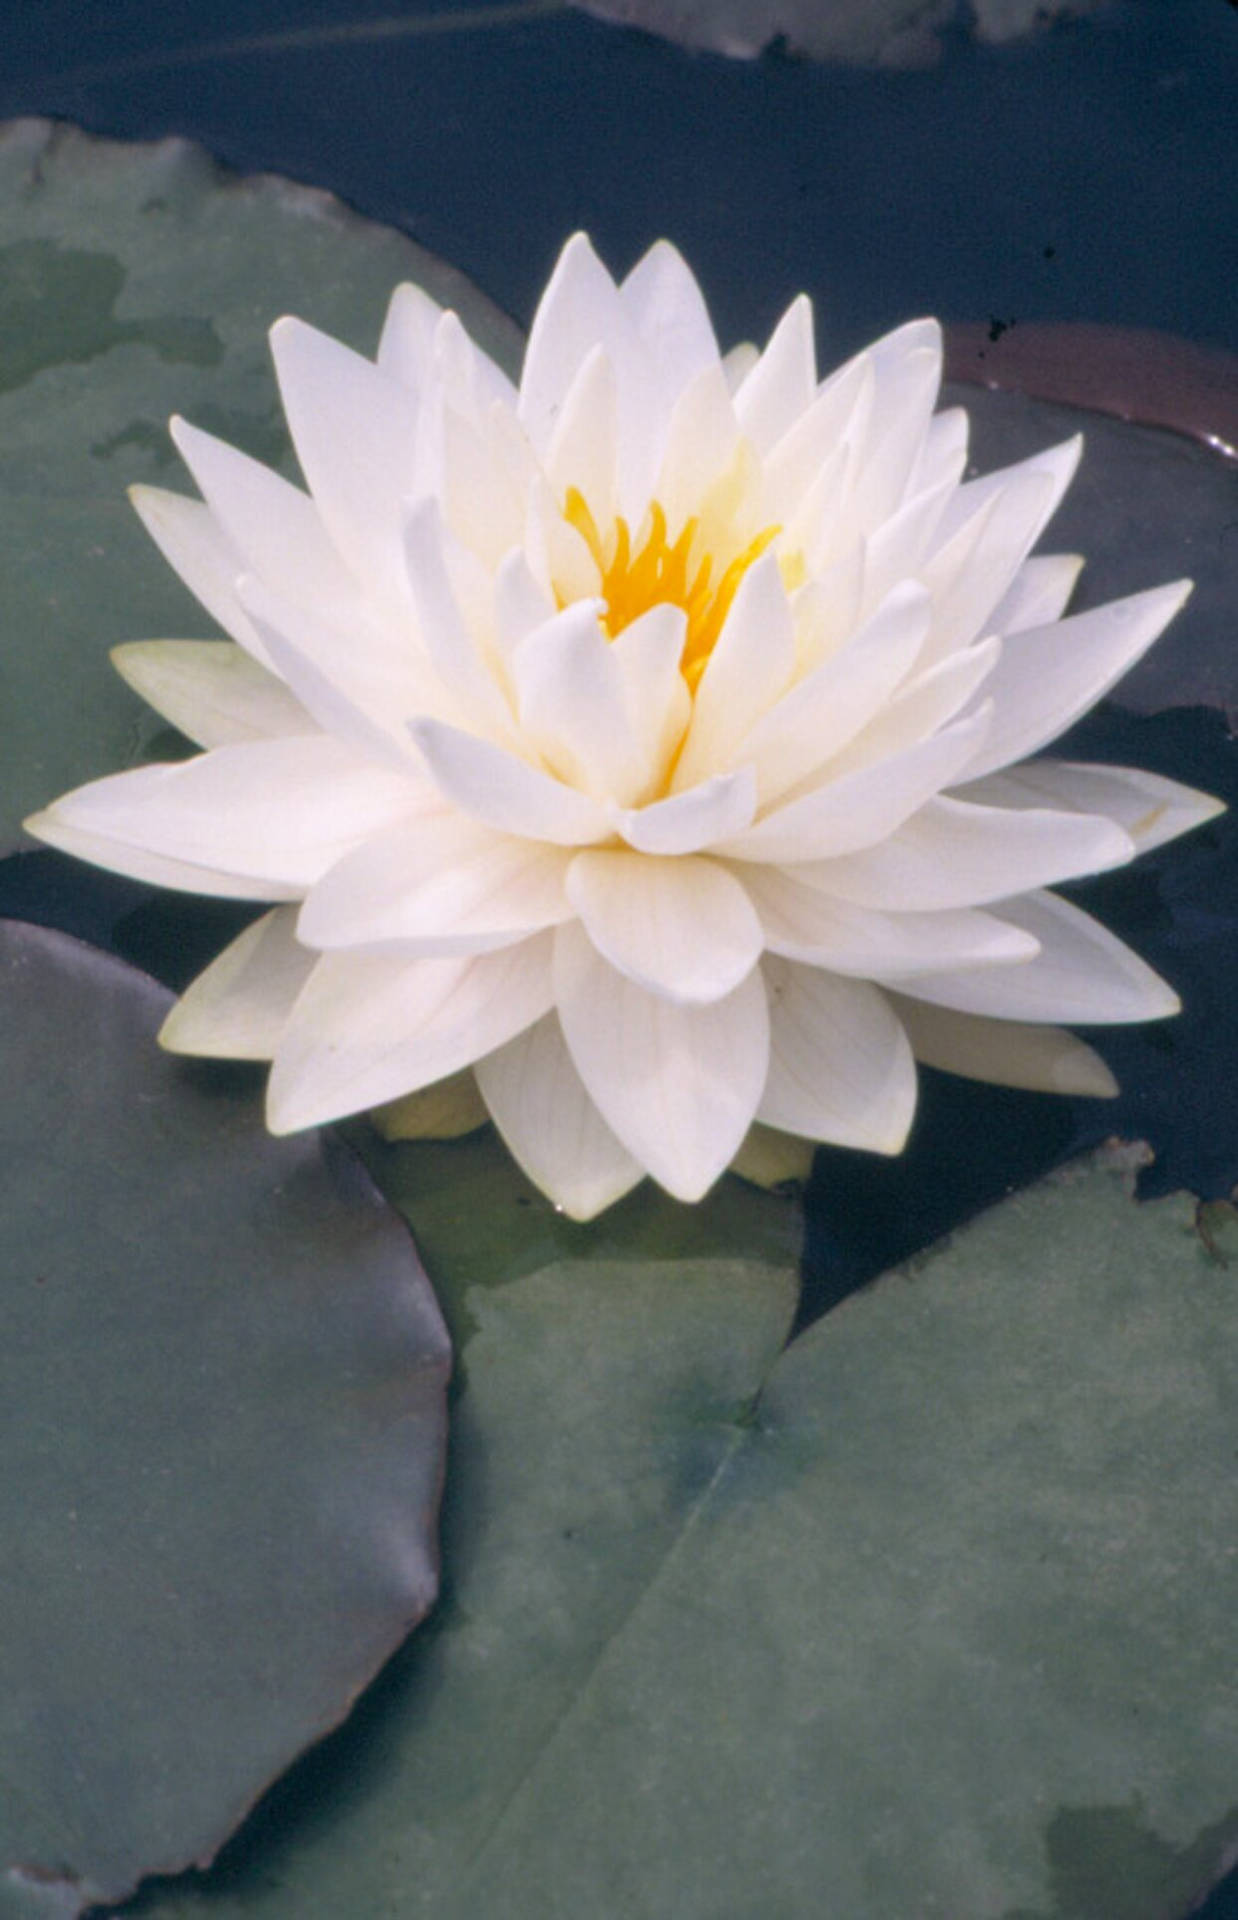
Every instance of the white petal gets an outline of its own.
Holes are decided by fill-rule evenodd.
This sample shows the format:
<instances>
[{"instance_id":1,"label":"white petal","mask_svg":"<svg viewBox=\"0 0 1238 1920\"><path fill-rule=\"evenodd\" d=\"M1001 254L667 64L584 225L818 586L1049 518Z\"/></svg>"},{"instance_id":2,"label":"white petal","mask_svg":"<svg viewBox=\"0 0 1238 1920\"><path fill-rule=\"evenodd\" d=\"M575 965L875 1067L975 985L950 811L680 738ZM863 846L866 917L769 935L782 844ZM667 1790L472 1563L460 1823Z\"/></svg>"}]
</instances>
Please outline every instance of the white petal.
<instances>
[{"instance_id":1,"label":"white petal","mask_svg":"<svg viewBox=\"0 0 1238 1920\"><path fill-rule=\"evenodd\" d=\"M902 1151L916 1103L916 1075L910 1046L886 996L873 986L773 958L764 963L770 1003L770 1060L768 1080L757 1114L763 1123L816 1140L889 1154Z\"/></svg>"},{"instance_id":2,"label":"white petal","mask_svg":"<svg viewBox=\"0 0 1238 1920\"><path fill-rule=\"evenodd\" d=\"M957 485L965 469L969 438L969 418L964 407L945 408L933 416L928 425L923 444L908 482L908 498L945 480Z\"/></svg>"},{"instance_id":3,"label":"white petal","mask_svg":"<svg viewBox=\"0 0 1238 1920\"><path fill-rule=\"evenodd\" d=\"M868 724L835 759L829 770L831 778L878 763L915 741L930 738L951 721L992 676L1004 643L995 635L941 659L925 670L915 672Z\"/></svg>"},{"instance_id":4,"label":"white petal","mask_svg":"<svg viewBox=\"0 0 1238 1920\"><path fill-rule=\"evenodd\" d=\"M111 871L155 885L208 896L262 902L300 898L303 887L204 867L158 854L142 847L64 820L58 815L57 805L27 818L23 823L24 831L65 853ZM119 779L163 770L142 768Z\"/></svg>"},{"instance_id":5,"label":"white petal","mask_svg":"<svg viewBox=\"0 0 1238 1920\"><path fill-rule=\"evenodd\" d=\"M581 601L569 606L521 642L511 661L522 737L537 751L550 772L597 800L626 805L637 799L648 771L640 740L626 712L621 670L599 625L599 602Z\"/></svg>"},{"instance_id":6,"label":"white petal","mask_svg":"<svg viewBox=\"0 0 1238 1920\"><path fill-rule=\"evenodd\" d=\"M852 771L776 808L751 827L716 844L715 850L736 859L790 864L836 857L871 845L891 833L952 779L974 754L989 720L985 709L886 760Z\"/></svg>"},{"instance_id":7,"label":"white petal","mask_svg":"<svg viewBox=\"0 0 1238 1920\"><path fill-rule=\"evenodd\" d=\"M418 393L426 384L431 372L436 330L444 310L422 289L411 282L396 286L390 300L376 357L377 366L385 375Z\"/></svg>"},{"instance_id":8,"label":"white petal","mask_svg":"<svg viewBox=\"0 0 1238 1920\"><path fill-rule=\"evenodd\" d=\"M321 958L292 1010L277 1051L268 1089L267 1116L271 1132L285 1134L374 1106L443 1079L501 1045L546 1013L551 1003L549 954L551 935L539 935L514 947L466 959L410 959L400 956L333 953Z\"/></svg>"},{"instance_id":9,"label":"white petal","mask_svg":"<svg viewBox=\"0 0 1238 1920\"><path fill-rule=\"evenodd\" d=\"M1074 720L1093 706L1153 643L1190 594L1190 581L1164 585L1105 605L1052 624L1008 636L988 687L995 704L994 723L966 776L972 779L1021 759L1059 736Z\"/></svg>"},{"instance_id":10,"label":"white petal","mask_svg":"<svg viewBox=\"0 0 1238 1920\"><path fill-rule=\"evenodd\" d=\"M702 369L719 365L719 349L699 285L677 249L664 239L654 243L618 288L621 302L643 343L655 358L662 378L671 390L683 389Z\"/></svg>"},{"instance_id":11,"label":"white petal","mask_svg":"<svg viewBox=\"0 0 1238 1920\"><path fill-rule=\"evenodd\" d=\"M714 861L702 858L660 859L639 853L605 850L577 854L568 871L565 890L594 946L612 966L639 985L675 1001L701 1004L719 1000L737 987L759 959L763 942L760 922L741 882Z\"/></svg>"},{"instance_id":12,"label":"white petal","mask_svg":"<svg viewBox=\"0 0 1238 1920\"><path fill-rule=\"evenodd\" d=\"M1077 438L1017 466L959 488L946 508L939 533L940 545L921 569L921 576L935 596L935 620L931 651L935 658L967 644L979 634L993 630L993 615L1061 498L1077 466L1082 442Z\"/></svg>"},{"instance_id":13,"label":"white petal","mask_svg":"<svg viewBox=\"0 0 1238 1920\"><path fill-rule=\"evenodd\" d=\"M777 954L847 975L893 980L947 967L1003 965L1028 959L1038 951L1036 940L993 915L966 909L920 913L881 912L839 900L797 879L798 868L749 867L742 870L744 884L758 913L768 947Z\"/></svg>"},{"instance_id":14,"label":"white petal","mask_svg":"<svg viewBox=\"0 0 1238 1920\"><path fill-rule=\"evenodd\" d=\"M285 317L271 329L271 347L284 408L301 468L317 507L339 553L358 578L397 594L401 583L400 504L414 489L419 404L410 390L352 350L299 320Z\"/></svg>"},{"instance_id":15,"label":"white petal","mask_svg":"<svg viewBox=\"0 0 1238 1920\"><path fill-rule=\"evenodd\" d=\"M397 772L372 764L333 738L313 734L223 747L180 764L140 768L97 781L60 798L40 821L41 837L51 838L46 828L60 824L170 860L262 882L269 899L309 887L339 857L368 835L406 816L417 804L417 789Z\"/></svg>"},{"instance_id":16,"label":"white petal","mask_svg":"<svg viewBox=\"0 0 1238 1920\"><path fill-rule=\"evenodd\" d=\"M444 519L454 536L492 572L506 553L522 540L525 520L525 499L503 459L497 455L489 424L470 421L453 408L445 408L442 419L442 484L430 496L440 492Z\"/></svg>"},{"instance_id":17,"label":"white petal","mask_svg":"<svg viewBox=\"0 0 1238 1920\"><path fill-rule=\"evenodd\" d=\"M1006 593L989 616L989 624L995 633L1004 634L1018 632L1058 620L1064 613L1083 565L1082 555L1034 555L1023 563Z\"/></svg>"},{"instance_id":18,"label":"white petal","mask_svg":"<svg viewBox=\"0 0 1238 1920\"><path fill-rule=\"evenodd\" d=\"M431 776L444 798L476 819L502 831L563 845L583 845L608 837L611 830L605 812L594 800L486 741L431 719L410 722L410 732L420 749Z\"/></svg>"},{"instance_id":19,"label":"white petal","mask_svg":"<svg viewBox=\"0 0 1238 1920\"><path fill-rule=\"evenodd\" d=\"M841 451L856 450L863 437L875 392L875 380L869 362L861 355L824 383L809 408L789 425L764 462L768 497L776 516L786 521L824 468ZM741 396L736 395L736 406L739 411Z\"/></svg>"},{"instance_id":20,"label":"white petal","mask_svg":"<svg viewBox=\"0 0 1238 1920\"><path fill-rule=\"evenodd\" d=\"M552 1013L479 1062L475 1071L482 1096L507 1146L527 1176L573 1220L590 1220L634 1187L644 1175L644 1168L629 1154L606 1125L586 1091L565 1044L558 1019Z\"/></svg>"},{"instance_id":21,"label":"white petal","mask_svg":"<svg viewBox=\"0 0 1238 1920\"><path fill-rule=\"evenodd\" d=\"M756 968L731 995L705 1006L683 1006L648 993L607 965L577 924L568 924L555 935L554 975L555 996L566 1042L589 1095L624 1146L658 1182L678 1199L698 1200L730 1162L749 1128L766 1078L769 1040L765 985Z\"/></svg>"},{"instance_id":22,"label":"white petal","mask_svg":"<svg viewBox=\"0 0 1238 1920\"><path fill-rule=\"evenodd\" d=\"M370 839L336 864L309 893L300 917L299 936L311 946L329 949L398 942L429 952L464 954L502 946L569 917L572 910L564 891L564 876L572 854L556 847L503 835L454 811L402 825Z\"/></svg>"},{"instance_id":23,"label":"white petal","mask_svg":"<svg viewBox=\"0 0 1238 1920\"><path fill-rule=\"evenodd\" d=\"M456 312L449 309L442 313L436 325L433 344L435 373L453 409L478 423L497 405L514 416L517 400L516 388L495 361L473 341Z\"/></svg>"},{"instance_id":24,"label":"white petal","mask_svg":"<svg viewBox=\"0 0 1238 1920\"><path fill-rule=\"evenodd\" d=\"M744 574L698 685L691 718L673 783L679 791L726 767L738 745L787 687L795 664L795 637L790 607L775 553L766 551Z\"/></svg>"},{"instance_id":25,"label":"white petal","mask_svg":"<svg viewBox=\"0 0 1238 1920\"><path fill-rule=\"evenodd\" d=\"M1133 856L1133 844L1124 829L1108 819L1047 810L981 805L950 795L931 799L890 837L858 853L796 871L800 877L838 897L865 906L916 913L987 904L1010 896L1012 884L1032 889L1123 864Z\"/></svg>"},{"instance_id":26,"label":"white petal","mask_svg":"<svg viewBox=\"0 0 1238 1920\"><path fill-rule=\"evenodd\" d=\"M421 689L406 657L393 672L382 647L366 645L369 634L361 623L351 631L294 606L270 590L258 576L244 575L238 580L238 593L273 668L320 728L365 755L406 768L409 777L417 778L416 764L407 737L404 716L422 707Z\"/></svg>"},{"instance_id":27,"label":"white petal","mask_svg":"<svg viewBox=\"0 0 1238 1920\"><path fill-rule=\"evenodd\" d=\"M524 552L515 550L503 559L496 572L494 582L494 628L500 654L510 670L510 662L518 645L528 634L554 617L556 606L552 597L535 577Z\"/></svg>"},{"instance_id":28,"label":"white petal","mask_svg":"<svg viewBox=\"0 0 1238 1920\"><path fill-rule=\"evenodd\" d=\"M812 303L806 295L800 295L787 308L764 349L735 394L735 410L740 426L760 452L770 452L809 409L815 398L817 383Z\"/></svg>"},{"instance_id":29,"label":"white petal","mask_svg":"<svg viewBox=\"0 0 1238 1920\"><path fill-rule=\"evenodd\" d=\"M633 370L644 361L635 328L611 277L597 257L586 236L578 232L564 246L540 302L531 327L520 384L519 417L535 448L545 455L568 390L587 357L600 345L607 351L624 394Z\"/></svg>"},{"instance_id":30,"label":"white petal","mask_svg":"<svg viewBox=\"0 0 1238 1920\"><path fill-rule=\"evenodd\" d=\"M200 746L208 748L250 740L317 731L313 719L284 683L231 641L147 641L121 644L111 650L112 663L127 683L168 721Z\"/></svg>"},{"instance_id":31,"label":"white petal","mask_svg":"<svg viewBox=\"0 0 1238 1920\"><path fill-rule=\"evenodd\" d=\"M639 809L611 810L610 825L630 846L644 853L670 855L697 853L738 834L751 822L756 806L756 781L751 769L745 767Z\"/></svg>"},{"instance_id":32,"label":"white petal","mask_svg":"<svg viewBox=\"0 0 1238 1920\"><path fill-rule=\"evenodd\" d=\"M1119 1090L1114 1077L1098 1054L1075 1036L1059 1028L992 1019L930 1005L897 994L890 996L919 1062L961 1076L994 1084L1067 1095L1113 1097Z\"/></svg>"},{"instance_id":33,"label":"white petal","mask_svg":"<svg viewBox=\"0 0 1238 1920\"><path fill-rule=\"evenodd\" d=\"M605 533L616 512L616 476L618 437L618 401L615 371L605 347L599 344L586 355L564 396L555 420L544 468L562 498L573 488L583 496L598 528Z\"/></svg>"},{"instance_id":34,"label":"white petal","mask_svg":"<svg viewBox=\"0 0 1238 1920\"><path fill-rule=\"evenodd\" d=\"M407 581L417 615L422 642L433 668L470 725L501 741L511 736L511 715L463 613L447 563L446 544L450 538L444 527L438 501L430 500L415 505L407 512L402 532Z\"/></svg>"},{"instance_id":35,"label":"white petal","mask_svg":"<svg viewBox=\"0 0 1238 1920\"><path fill-rule=\"evenodd\" d=\"M1079 809L1081 814L1107 817L1129 836L1133 851L1141 853L1168 842L1225 811L1224 801L1157 774L1124 767L1040 759L1024 763L1004 773L991 775L963 790L966 797L1003 807L1040 808L1046 805ZM1028 880L1027 885L1040 885L1075 876L1064 872ZM1091 867L1079 867L1076 872L1092 871Z\"/></svg>"},{"instance_id":36,"label":"white petal","mask_svg":"<svg viewBox=\"0 0 1238 1920\"><path fill-rule=\"evenodd\" d=\"M678 533L708 493L733 466L741 443L732 403L722 368L716 361L701 372L676 397L669 411L665 447L656 486L657 498L664 509L672 537Z\"/></svg>"},{"instance_id":37,"label":"white petal","mask_svg":"<svg viewBox=\"0 0 1238 1920\"><path fill-rule=\"evenodd\" d=\"M243 560L236 572L253 571L273 590L294 603L316 609L354 608L358 603L357 588L332 545L316 505L310 497L257 461L177 417L170 422L171 435L223 534ZM233 635L244 644L244 632Z\"/></svg>"},{"instance_id":38,"label":"white petal","mask_svg":"<svg viewBox=\"0 0 1238 1920\"><path fill-rule=\"evenodd\" d=\"M770 804L837 754L885 707L921 651L932 608L926 592L913 580L898 585L850 642L801 680L756 724L743 744L744 755L756 766L763 804Z\"/></svg>"},{"instance_id":39,"label":"white petal","mask_svg":"<svg viewBox=\"0 0 1238 1920\"><path fill-rule=\"evenodd\" d=\"M1034 1022L1066 1021L1086 1025L1121 1023L1161 1018L1179 1010L1175 992L1127 947L1084 912L1052 894L1039 892L1001 903L1001 916L1035 936L1043 949L1036 958L1015 967L919 976L904 988L913 997L966 1012Z\"/></svg>"},{"instance_id":40,"label":"white petal","mask_svg":"<svg viewBox=\"0 0 1238 1920\"><path fill-rule=\"evenodd\" d=\"M936 322L914 323L909 331L918 344L908 347L885 370L878 364L878 388L869 441L855 479L851 511L858 514L865 529L875 526L893 513L902 500L925 439L941 379L941 337Z\"/></svg>"},{"instance_id":41,"label":"white petal","mask_svg":"<svg viewBox=\"0 0 1238 1920\"><path fill-rule=\"evenodd\" d=\"M249 565L205 503L152 487L139 485L129 488L130 501L166 560L220 627L260 662L266 661L262 646L235 594L235 580Z\"/></svg>"},{"instance_id":42,"label":"white petal","mask_svg":"<svg viewBox=\"0 0 1238 1920\"><path fill-rule=\"evenodd\" d=\"M949 477L930 488L909 494L892 514L865 535L861 549L863 572L861 605L866 613L881 602L898 583L917 575L922 562L936 541L944 512L957 487L957 478Z\"/></svg>"},{"instance_id":43,"label":"white petal","mask_svg":"<svg viewBox=\"0 0 1238 1920\"><path fill-rule=\"evenodd\" d=\"M296 910L292 905L275 909L252 924L198 976L169 1013L159 1033L159 1044L172 1052L217 1058L271 1060L293 1005L317 961L317 955L298 943L295 936Z\"/></svg>"},{"instance_id":44,"label":"white petal","mask_svg":"<svg viewBox=\"0 0 1238 1920\"><path fill-rule=\"evenodd\" d=\"M682 609L661 602L633 621L608 644L622 689L622 708L638 749L638 799L643 800L653 791L660 790L692 712L692 699L680 669L686 626Z\"/></svg>"}]
</instances>

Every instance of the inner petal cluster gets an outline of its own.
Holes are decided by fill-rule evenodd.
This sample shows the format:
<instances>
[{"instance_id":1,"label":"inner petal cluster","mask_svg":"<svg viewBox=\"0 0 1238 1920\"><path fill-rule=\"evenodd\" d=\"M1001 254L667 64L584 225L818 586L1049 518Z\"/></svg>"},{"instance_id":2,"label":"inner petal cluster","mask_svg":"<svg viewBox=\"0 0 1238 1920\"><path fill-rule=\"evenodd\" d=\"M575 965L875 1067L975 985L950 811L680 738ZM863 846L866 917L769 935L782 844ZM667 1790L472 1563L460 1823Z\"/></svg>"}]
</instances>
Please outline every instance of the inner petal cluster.
<instances>
[{"instance_id":1,"label":"inner petal cluster","mask_svg":"<svg viewBox=\"0 0 1238 1920\"><path fill-rule=\"evenodd\" d=\"M672 542L664 507L652 499L634 542L625 517L619 515L604 538L580 489L571 486L567 493L563 517L585 542L601 577L601 596L605 604L601 625L612 639L656 605L671 604L686 614L686 631L680 667L689 688L694 692L719 636L744 575L782 531L777 522L764 527L724 566L701 544L699 516L688 518Z\"/></svg>"}]
</instances>

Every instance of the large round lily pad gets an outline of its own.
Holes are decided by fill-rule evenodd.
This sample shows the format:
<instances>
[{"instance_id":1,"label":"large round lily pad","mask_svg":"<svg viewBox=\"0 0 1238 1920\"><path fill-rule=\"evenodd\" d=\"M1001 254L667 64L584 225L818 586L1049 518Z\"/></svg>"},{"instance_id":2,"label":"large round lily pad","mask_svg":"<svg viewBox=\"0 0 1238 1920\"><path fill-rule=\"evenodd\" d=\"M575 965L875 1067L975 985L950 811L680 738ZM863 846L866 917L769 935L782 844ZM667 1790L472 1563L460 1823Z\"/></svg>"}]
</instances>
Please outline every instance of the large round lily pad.
<instances>
[{"instance_id":1,"label":"large round lily pad","mask_svg":"<svg viewBox=\"0 0 1238 1920\"><path fill-rule=\"evenodd\" d=\"M0 1771L0 1915L66 1915L125 1894L144 1873L208 1861L269 1780L336 1722L435 1596L448 1348L442 1321L408 1235L347 1149L330 1139L270 1140L246 1076L193 1069L160 1053L153 1038L171 996L125 964L54 932L0 922L0 1432Z\"/></svg>"},{"instance_id":2,"label":"large round lily pad","mask_svg":"<svg viewBox=\"0 0 1238 1920\"><path fill-rule=\"evenodd\" d=\"M1238 1298L1219 1220L1209 1250L1183 1197L1136 1208L1122 1161L1082 1162L1005 1204L928 1255L855 1296L783 1350L796 1287L774 1240L717 1194L672 1257L656 1258L638 1200L627 1230L570 1228L520 1190L491 1186L481 1146L377 1151L379 1177L419 1221L463 1356L443 1546L452 1584L437 1629L409 1643L363 1730L346 1730L316 1782L318 1820L304 1801L203 1883L152 1888L136 1905L144 1920L347 1920L370 1914L438 1920L662 1916L685 1920L828 1914L870 1920L1179 1920L1238 1843L1238 1650L1232 1546L1238 1511L1232 1460L1238 1402Z\"/></svg>"},{"instance_id":3,"label":"large round lily pad","mask_svg":"<svg viewBox=\"0 0 1238 1920\"><path fill-rule=\"evenodd\" d=\"M109 666L108 648L135 637L199 637L210 627L200 608L155 551L124 496L127 485L142 481L190 491L166 433L168 417L178 412L269 462L282 460L287 444L265 342L270 323L288 310L372 352L387 299L399 280L412 278L459 312L488 350L510 363L519 348L516 330L464 277L393 231L362 220L327 194L271 178L237 179L185 140L132 145L98 139L69 128L31 119L0 127L0 850L13 845L23 816L61 790L138 759L161 727Z\"/></svg>"}]
</instances>

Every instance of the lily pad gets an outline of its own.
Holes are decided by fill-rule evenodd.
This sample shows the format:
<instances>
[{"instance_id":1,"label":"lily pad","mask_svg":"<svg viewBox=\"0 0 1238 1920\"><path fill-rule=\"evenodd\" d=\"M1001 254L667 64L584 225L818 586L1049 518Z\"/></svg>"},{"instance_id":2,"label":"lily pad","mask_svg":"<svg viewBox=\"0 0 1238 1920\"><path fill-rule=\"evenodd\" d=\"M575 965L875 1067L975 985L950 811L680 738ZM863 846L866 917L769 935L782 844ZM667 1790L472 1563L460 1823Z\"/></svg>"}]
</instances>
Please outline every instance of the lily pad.
<instances>
[{"instance_id":1,"label":"lily pad","mask_svg":"<svg viewBox=\"0 0 1238 1920\"><path fill-rule=\"evenodd\" d=\"M1238 1514L1232 1462L1238 1389L1238 1290L1182 1195L1136 1209L1121 1159L1082 1162L1008 1202L912 1265L887 1275L781 1351L795 1290L791 1271L732 1225L731 1258L624 1256L515 1191L471 1208L482 1166L462 1142L427 1177L422 1149L376 1149L374 1166L438 1244L430 1262L463 1355L443 1545L452 1582L436 1628L409 1643L365 1728L344 1730L305 1803L201 1882L152 1886L134 1907L146 1920L387 1914L440 1920L588 1914L946 1916L980 1920L1173 1920L1216 1878L1238 1838L1238 1670L1231 1544ZM502 1228L517 1239L516 1278L502 1281Z\"/></svg>"},{"instance_id":2,"label":"lily pad","mask_svg":"<svg viewBox=\"0 0 1238 1920\"><path fill-rule=\"evenodd\" d=\"M44 121L27 119L0 129L0 850L13 846L23 816L59 791L143 757L161 727L109 666L108 648L132 638L198 636L205 630L201 609L154 551L124 495L135 481L186 489L165 426L176 411L269 461L282 461L288 448L265 343L271 321L288 310L371 352L392 287L410 277L457 310L488 350L510 363L519 353L517 330L464 277L391 230L362 220L326 193L267 177L238 179L183 139L137 145L108 141Z\"/></svg>"},{"instance_id":3,"label":"lily pad","mask_svg":"<svg viewBox=\"0 0 1238 1920\"><path fill-rule=\"evenodd\" d=\"M0 1799L0 1915L67 1915L126 1894L143 1874L207 1862L274 1776L346 1713L359 1692L432 1602L438 1581L435 1530L445 1439L446 1332L407 1233L351 1154L335 1140L271 1141L246 1075L188 1069L157 1050L153 1036L170 1002L167 992L119 961L54 932L0 922L0 1218L0 1384L4 1471L0 1496L0 1739L6 1784Z\"/></svg>"},{"instance_id":4,"label":"lily pad","mask_svg":"<svg viewBox=\"0 0 1238 1920\"><path fill-rule=\"evenodd\" d=\"M571 0L586 11L620 24L636 26L684 45L752 59L775 41L783 41L791 53L848 65L898 67L928 65L940 54L940 32L955 25L958 10L953 0L832 0L823 5L821 0ZM982 41L1007 42L1044 29L1055 17L1074 18L1105 4L1105 0L972 0L975 31Z\"/></svg>"}]
</instances>

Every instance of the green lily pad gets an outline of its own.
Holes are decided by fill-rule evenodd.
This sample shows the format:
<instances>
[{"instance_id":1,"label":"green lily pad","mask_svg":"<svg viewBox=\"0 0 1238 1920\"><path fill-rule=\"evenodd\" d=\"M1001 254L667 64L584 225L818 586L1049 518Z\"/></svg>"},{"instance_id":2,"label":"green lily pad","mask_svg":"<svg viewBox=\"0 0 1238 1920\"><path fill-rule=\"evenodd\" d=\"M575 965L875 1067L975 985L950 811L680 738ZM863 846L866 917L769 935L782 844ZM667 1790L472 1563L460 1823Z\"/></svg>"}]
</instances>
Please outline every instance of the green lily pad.
<instances>
[{"instance_id":1,"label":"green lily pad","mask_svg":"<svg viewBox=\"0 0 1238 1920\"><path fill-rule=\"evenodd\" d=\"M188 1069L153 1044L171 996L125 964L57 933L0 922L0 1285L0 1425L4 1471L0 1489L0 1915L67 1915L126 1894L143 1874L207 1862L273 1777L348 1711L354 1698L434 1599L449 1349L440 1316L405 1229L339 1141L269 1139L246 1076Z\"/></svg>"},{"instance_id":2,"label":"green lily pad","mask_svg":"<svg viewBox=\"0 0 1238 1920\"><path fill-rule=\"evenodd\" d=\"M380 1181L417 1218L462 1356L444 1531L448 1600L398 1660L364 1729L346 1729L303 1803L201 1883L153 1886L134 1905L143 1920L399 1917L575 1920L581 1915L947 1917L955 1920L1173 1920L1216 1878L1238 1839L1238 1652L1232 1546L1238 1511L1233 1465L1238 1388L1238 1286L1182 1196L1136 1209L1122 1160L1077 1163L849 1300L782 1351L794 1276L737 1187L706 1203L670 1258L654 1253L672 1220L574 1229L513 1184L479 1217L490 1176L483 1140L451 1147L373 1150ZM503 1281L503 1233L514 1239L513 1278Z\"/></svg>"},{"instance_id":3,"label":"green lily pad","mask_svg":"<svg viewBox=\"0 0 1238 1920\"><path fill-rule=\"evenodd\" d=\"M237 179L185 140L123 144L30 119L0 127L0 852L14 846L21 818L61 790L140 759L162 727L110 668L108 648L135 637L200 637L209 627L200 608L153 549L124 495L127 485L143 481L190 492L167 435L167 418L176 411L269 462L282 462L288 447L265 342L270 323L288 310L371 352L389 295L399 280L412 278L457 310L486 349L511 365L520 354L517 330L461 275L393 231L360 219L328 194L271 177Z\"/></svg>"}]
</instances>

